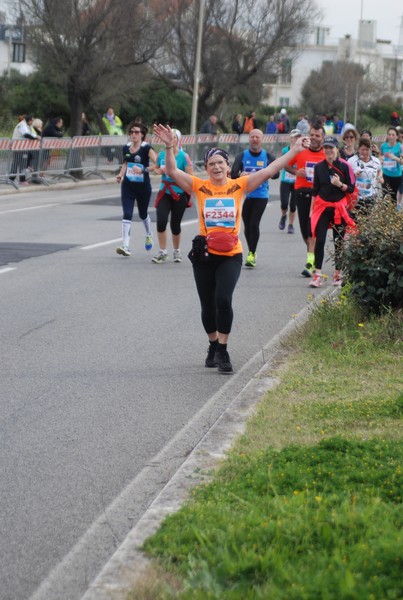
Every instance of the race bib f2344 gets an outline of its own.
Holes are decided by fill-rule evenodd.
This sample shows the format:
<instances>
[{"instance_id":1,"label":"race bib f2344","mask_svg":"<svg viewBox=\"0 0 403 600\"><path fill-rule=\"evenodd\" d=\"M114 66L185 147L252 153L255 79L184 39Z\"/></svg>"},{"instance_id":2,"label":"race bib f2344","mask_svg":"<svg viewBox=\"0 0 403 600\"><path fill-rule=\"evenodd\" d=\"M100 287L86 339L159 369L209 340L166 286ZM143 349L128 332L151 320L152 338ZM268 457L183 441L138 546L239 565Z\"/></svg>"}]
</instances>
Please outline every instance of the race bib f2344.
<instances>
[{"instance_id":1,"label":"race bib f2344","mask_svg":"<svg viewBox=\"0 0 403 600\"><path fill-rule=\"evenodd\" d=\"M225 227L233 229L235 227L236 219L236 211L234 198L206 198L204 209L204 217L206 228L217 227Z\"/></svg>"}]
</instances>

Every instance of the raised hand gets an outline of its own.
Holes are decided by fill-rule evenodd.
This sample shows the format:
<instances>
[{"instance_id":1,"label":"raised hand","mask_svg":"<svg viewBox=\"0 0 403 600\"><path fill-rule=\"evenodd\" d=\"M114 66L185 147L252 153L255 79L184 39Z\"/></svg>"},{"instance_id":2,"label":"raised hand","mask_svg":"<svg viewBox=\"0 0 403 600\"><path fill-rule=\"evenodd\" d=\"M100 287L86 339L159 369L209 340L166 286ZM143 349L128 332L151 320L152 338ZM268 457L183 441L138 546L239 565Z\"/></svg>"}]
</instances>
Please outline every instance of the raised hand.
<instances>
[{"instance_id":1,"label":"raised hand","mask_svg":"<svg viewBox=\"0 0 403 600\"><path fill-rule=\"evenodd\" d=\"M161 124L155 124L154 127L154 131L155 135L157 135L165 145L169 146L173 145L173 142L175 135L169 125L165 126Z\"/></svg>"}]
</instances>

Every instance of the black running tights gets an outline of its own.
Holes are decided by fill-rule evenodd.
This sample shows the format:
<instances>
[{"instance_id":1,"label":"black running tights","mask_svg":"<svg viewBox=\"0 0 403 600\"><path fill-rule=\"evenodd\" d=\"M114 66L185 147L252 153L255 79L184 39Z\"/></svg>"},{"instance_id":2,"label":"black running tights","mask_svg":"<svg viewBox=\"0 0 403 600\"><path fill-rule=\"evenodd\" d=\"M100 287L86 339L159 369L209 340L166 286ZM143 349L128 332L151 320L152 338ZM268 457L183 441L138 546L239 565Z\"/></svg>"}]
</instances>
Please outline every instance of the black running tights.
<instances>
[{"instance_id":1,"label":"black running tights","mask_svg":"<svg viewBox=\"0 0 403 600\"><path fill-rule=\"evenodd\" d=\"M319 218L316 228L316 237L314 253L315 255L315 266L318 270L322 268L326 238L329 224L333 223L334 217L334 209L330 207L331 208L326 208ZM346 230L346 226L344 222L341 225L332 225L334 245L335 268L339 271L341 267L340 258L341 248Z\"/></svg>"},{"instance_id":2,"label":"black running tights","mask_svg":"<svg viewBox=\"0 0 403 600\"><path fill-rule=\"evenodd\" d=\"M193 265L194 276L198 294L200 299L202 323L207 335L216 331L226 334L230 333L233 319L232 296L241 271L242 263L242 254L238 254L232 257L209 254L209 261Z\"/></svg>"},{"instance_id":3,"label":"black running tights","mask_svg":"<svg viewBox=\"0 0 403 600\"><path fill-rule=\"evenodd\" d=\"M252 198L247 197L244 201L242 212L242 217L244 225L244 232L249 251L255 253L260 235L260 227L259 227L261 219L268 202L267 198Z\"/></svg>"}]
</instances>

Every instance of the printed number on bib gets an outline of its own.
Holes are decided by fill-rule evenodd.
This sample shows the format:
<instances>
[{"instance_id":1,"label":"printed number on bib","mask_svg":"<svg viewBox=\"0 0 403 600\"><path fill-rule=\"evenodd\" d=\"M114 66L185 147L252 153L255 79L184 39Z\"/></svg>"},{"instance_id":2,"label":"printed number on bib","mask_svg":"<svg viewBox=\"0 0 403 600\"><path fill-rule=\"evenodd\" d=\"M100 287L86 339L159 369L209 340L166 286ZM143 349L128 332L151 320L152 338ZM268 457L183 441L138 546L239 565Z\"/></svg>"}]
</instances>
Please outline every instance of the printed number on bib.
<instances>
[{"instance_id":1,"label":"printed number on bib","mask_svg":"<svg viewBox=\"0 0 403 600\"><path fill-rule=\"evenodd\" d=\"M309 182L313 182L314 178L314 171L316 163L312 162L306 162L305 169L306 180Z\"/></svg>"},{"instance_id":2,"label":"printed number on bib","mask_svg":"<svg viewBox=\"0 0 403 600\"><path fill-rule=\"evenodd\" d=\"M144 182L144 167L142 164L129 162L127 164L126 176L129 181L136 182ZM140 170L141 168L141 172L137 172L139 168Z\"/></svg>"},{"instance_id":3,"label":"printed number on bib","mask_svg":"<svg viewBox=\"0 0 403 600\"><path fill-rule=\"evenodd\" d=\"M234 198L207 198L205 202L204 211L204 217L206 228L219 227L224 227L234 229L236 222L236 215L235 202Z\"/></svg>"}]
</instances>

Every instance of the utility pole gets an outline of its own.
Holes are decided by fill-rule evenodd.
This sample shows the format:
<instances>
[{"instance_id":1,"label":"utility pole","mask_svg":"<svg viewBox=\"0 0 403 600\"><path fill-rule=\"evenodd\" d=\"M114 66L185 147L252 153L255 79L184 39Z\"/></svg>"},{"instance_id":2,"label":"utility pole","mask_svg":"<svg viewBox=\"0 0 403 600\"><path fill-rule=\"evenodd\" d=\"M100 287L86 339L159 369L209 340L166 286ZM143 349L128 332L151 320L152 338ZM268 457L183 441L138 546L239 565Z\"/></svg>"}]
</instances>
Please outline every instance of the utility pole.
<instances>
[{"instance_id":1,"label":"utility pole","mask_svg":"<svg viewBox=\"0 0 403 600\"><path fill-rule=\"evenodd\" d=\"M348 93L348 84L345 84L345 90L344 107L343 118L344 124L347 120L347 111Z\"/></svg>"},{"instance_id":2,"label":"utility pole","mask_svg":"<svg viewBox=\"0 0 403 600\"><path fill-rule=\"evenodd\" d=\"M195 64L192 105L191 126L190 131L191 135L195 135L196 131L197 116L199 93L200 70L202 46L204 12L204 0L199 0L198 32L196 51Z\"/></svg>"},{"instance_id":3,"label":"utility pole","mask_svg":"<svg viewBox=\"0 0 403 600\"><path fill-rule=\"evenodd\" d=\"M356 127L357 125L358 112L359 96L359 83L356 83L355 100L354 116L354 120L353 122Z\"/></svg>"},{"instance_id":4,"label":"utility pole","mask_svg":"<svg viewBox=\"0 0 403 600\"><path fill-rule=\"evenodd\" d=\"M7 73L9 79L10 77L11 73L11 69L12 49L12 44L13 28L11 24L8 27L8 52Z\"/></svg>"}]
</instances>

